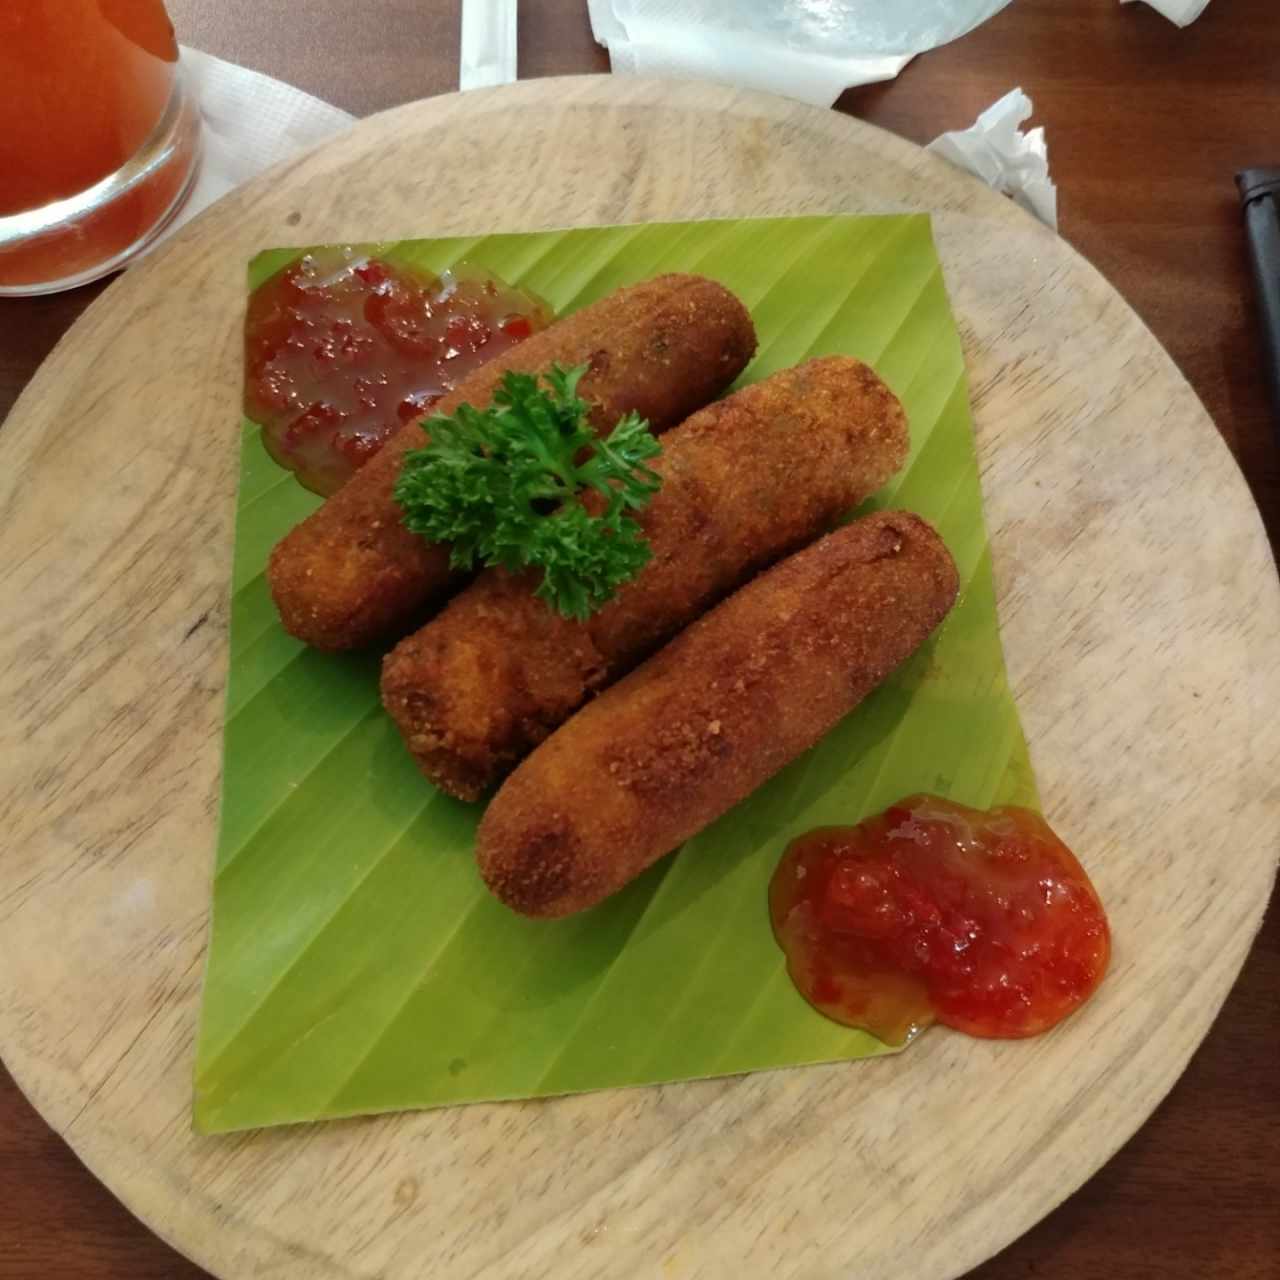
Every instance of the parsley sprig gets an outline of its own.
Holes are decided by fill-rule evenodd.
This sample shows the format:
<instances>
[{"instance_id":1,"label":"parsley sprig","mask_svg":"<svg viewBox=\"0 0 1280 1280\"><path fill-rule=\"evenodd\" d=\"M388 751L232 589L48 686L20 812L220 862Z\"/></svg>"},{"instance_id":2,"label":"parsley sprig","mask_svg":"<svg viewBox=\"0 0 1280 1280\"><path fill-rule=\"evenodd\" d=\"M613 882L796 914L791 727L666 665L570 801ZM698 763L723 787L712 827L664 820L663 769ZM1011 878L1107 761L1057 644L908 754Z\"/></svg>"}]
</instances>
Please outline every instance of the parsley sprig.
<instances>
[{"instance_id":1,"label":"parsley sprig","mask_svg":"<svg viewBox=\"0 0 1280 1280\"><path fill-rule=\"evenodd\" d=\"M406 454L394 491L407 528L431 540L451 544L451 564L464 569L480 564L516 571L536 567L543 575L536 593L567 617L586 619L647 564L652 553L638 523L628 513L644 508L661 485L661 477L645 463L661 452L644 419L632 413L620 420L606 439L595 436L588 419L590 407L576 392L586 365L565 370L554 364L541 378L508 371L487 410L461 405L452 416L436 416L423 422L430 443Z\"/></svg>"}]
</instances>

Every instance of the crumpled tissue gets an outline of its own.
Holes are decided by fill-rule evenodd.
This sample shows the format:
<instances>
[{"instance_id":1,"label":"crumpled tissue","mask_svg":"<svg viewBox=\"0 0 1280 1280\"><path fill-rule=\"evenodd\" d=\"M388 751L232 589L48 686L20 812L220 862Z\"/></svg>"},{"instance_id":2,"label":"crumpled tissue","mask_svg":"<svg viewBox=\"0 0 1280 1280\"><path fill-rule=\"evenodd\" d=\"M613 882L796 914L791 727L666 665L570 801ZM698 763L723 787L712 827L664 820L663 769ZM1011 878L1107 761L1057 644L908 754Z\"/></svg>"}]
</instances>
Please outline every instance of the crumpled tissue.
<instances>
[{"instance_id":1,"label":"crumpled tissue","mask_svg":"<svg viewBox=\"0 0 1280 1280\"><path fill-rule=\"evenodd\" d=\"M1152 7L1178 25L1184 27L1196 20L1207 7L1209 0L1144 0ZM1135 0L1121 0L1121 3L1133 3Z\"/></svg>"},{"instance_id":2,"label":"crumpled tissue","mask_svg":"<svg viewBox=\"0 0 1280 1280\"><path fill-rule=\"evenodd\" d=\"M270 166L320 142L351 126L354 116L284 82L185 46L180 55L185 79L202 116L202 153L196 181L184 207L155 243L159 243L219 197Z\"/></svg>"},{"instance_id":3,"label":"crumpled tissue","mask_svg":"<svg viewBox=\"0 0 1280 1280\"><path fill-rule=\"evenodd\" d=\"M1003 9L1010 0L588 0L595 40L608 48L613 72L705 79L773 92L819 106L830 106L845 88L894 78L915 55L959 37Z\"/></svg>"},{"instance_id":4,"label":"crumpled tissue","mask_svg":"<svg viewBox=\"0 0 1280 1280\"><path fill-rule=\"evenodd\" d=\"M929 145L927 149L976 175L993 188L1009 196L1053 229L1057 230L1057 189L1049 175L1047 145L1042 126L1023 132L1020 126L1033 114L1033 104L1021 88L1015 88L979 115L974 125L965 130L945 133Z\"/></svg>"}]
</instances>

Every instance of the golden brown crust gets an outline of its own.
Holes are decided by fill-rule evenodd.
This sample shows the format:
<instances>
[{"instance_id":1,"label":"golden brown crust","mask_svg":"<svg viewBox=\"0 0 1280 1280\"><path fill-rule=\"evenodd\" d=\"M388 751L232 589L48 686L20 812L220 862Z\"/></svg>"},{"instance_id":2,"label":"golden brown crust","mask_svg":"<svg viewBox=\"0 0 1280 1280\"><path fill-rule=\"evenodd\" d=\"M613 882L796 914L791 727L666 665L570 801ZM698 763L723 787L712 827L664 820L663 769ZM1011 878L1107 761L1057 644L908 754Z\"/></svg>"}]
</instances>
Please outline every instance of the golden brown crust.
<instances>
[{"instance_id":1,"label":"golden brown crust","mask_svg":"<svg viewBox=\"0 0 1280 1280\"><path fill-rule=\"evenodd\" d=\"M528 339L498 361L481 367L435 407L447 415L460 404L488 405L504 371L539 372L555 361L565 366L589 364L579 391L596 406L591 416L598 429L607 429L632 409L648 419L654 431L664 431L719 394L743 370L755 350L755 334L749 315L734 295L714 281L691 275L666 275L615 292ZM306 643L325 650L344 650L368 645L412 618L419 609L442 596L456 579L449 569L447 548L429 544L404 528L391 493L403 453L424 443L423 431L414 422L403 427L366 466L273 549L268 566L268 581L285 629Z\"/></svg>"},{"instance_id":2,"label":"golden brown crust","mask_svg":"<svg viewBox=\"0 0 1280 1280\"><path fill-rule=\"evenodd\" d=\"M448 793L467 800L478 800L499 770L504 771L558 725L606 678L607 666L585 627L558 614L533 594L537 580L493 570L483 574L422 629L405 639L384 659L381 689L383 702L424 774Z\"/></svg>"},{"instance_id":3,"label":"golden brown crust","mask_svg":"<svg viewBox=\"0 0 1280 1280\"><path fill-rule=\"evenodd\" d=\"M533 596L530 580L494 572L483 574L424 628L401 643L383 663L383 701L427 777L453 795L473 800L547 736L595 691L625 672L753 574L811 540L892 477L905 460L909 437L901 405L872 369L851 357L825 357L783 371L700 411L666 436L658 466L664 486L639 518L654 554L650 565L587 623L569 622Z\"/></svg>"},{"instance_id":4,"label":"golden brown crust","mask_svg":"<svg viewBox=\"0 0 1280 1280\"><path fill-rule=\"evenodd\" d=\"M496 794L479 827L476 850L481 873L494 894L514 909L533 916L559 916L589 908L728 810L822 737L919 646L952 607L959 586L955 564L930 525L910 513L886 511L861 519L781 562L687 629L661 652L576 714L517 769Z\"/></svg>"}]
</instances>

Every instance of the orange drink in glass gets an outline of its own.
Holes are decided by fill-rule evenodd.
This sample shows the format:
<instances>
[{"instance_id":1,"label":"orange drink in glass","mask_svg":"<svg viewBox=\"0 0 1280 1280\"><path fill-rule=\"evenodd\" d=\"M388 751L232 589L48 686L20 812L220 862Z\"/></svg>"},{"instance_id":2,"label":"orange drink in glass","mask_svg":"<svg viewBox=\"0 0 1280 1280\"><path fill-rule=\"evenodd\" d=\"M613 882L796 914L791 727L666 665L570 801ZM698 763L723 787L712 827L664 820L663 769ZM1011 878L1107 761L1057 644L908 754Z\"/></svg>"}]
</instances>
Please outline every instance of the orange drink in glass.
<instances>
[{"instance_id":1,"label":"orange drink in glass","mask_svg":"<svg viewBox=\"0 0 1280 1280\"><path fill-rule=\"evenodd\" d=\"M181 206L194 176L198 147L198 116L183 84L173 29L161 0L0 0L0 267L0 295L50 292L83 283L116 269L155 237Z\"/></svg>"}]
</instances>

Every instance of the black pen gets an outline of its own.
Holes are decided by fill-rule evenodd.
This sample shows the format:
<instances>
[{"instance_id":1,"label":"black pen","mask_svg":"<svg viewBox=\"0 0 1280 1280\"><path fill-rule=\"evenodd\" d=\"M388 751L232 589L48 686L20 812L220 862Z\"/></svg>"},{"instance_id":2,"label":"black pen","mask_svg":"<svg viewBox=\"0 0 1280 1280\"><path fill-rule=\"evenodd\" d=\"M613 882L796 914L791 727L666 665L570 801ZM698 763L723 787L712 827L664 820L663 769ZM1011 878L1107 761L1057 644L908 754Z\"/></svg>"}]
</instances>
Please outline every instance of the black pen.
<instances>
[{"instance_id":1,"label":"black pen","mask_svg":"<svg viewBox=\"0 0 1280 1280\"><path fill-rule=\"evenodd\" d=\"M1244 209L1245 228L1250 250L1264 333L1266 362L1277 426L1280 426L1280 168L1253 168L1237 173L1236 180Z\"/></svg>"}]
</instances>

